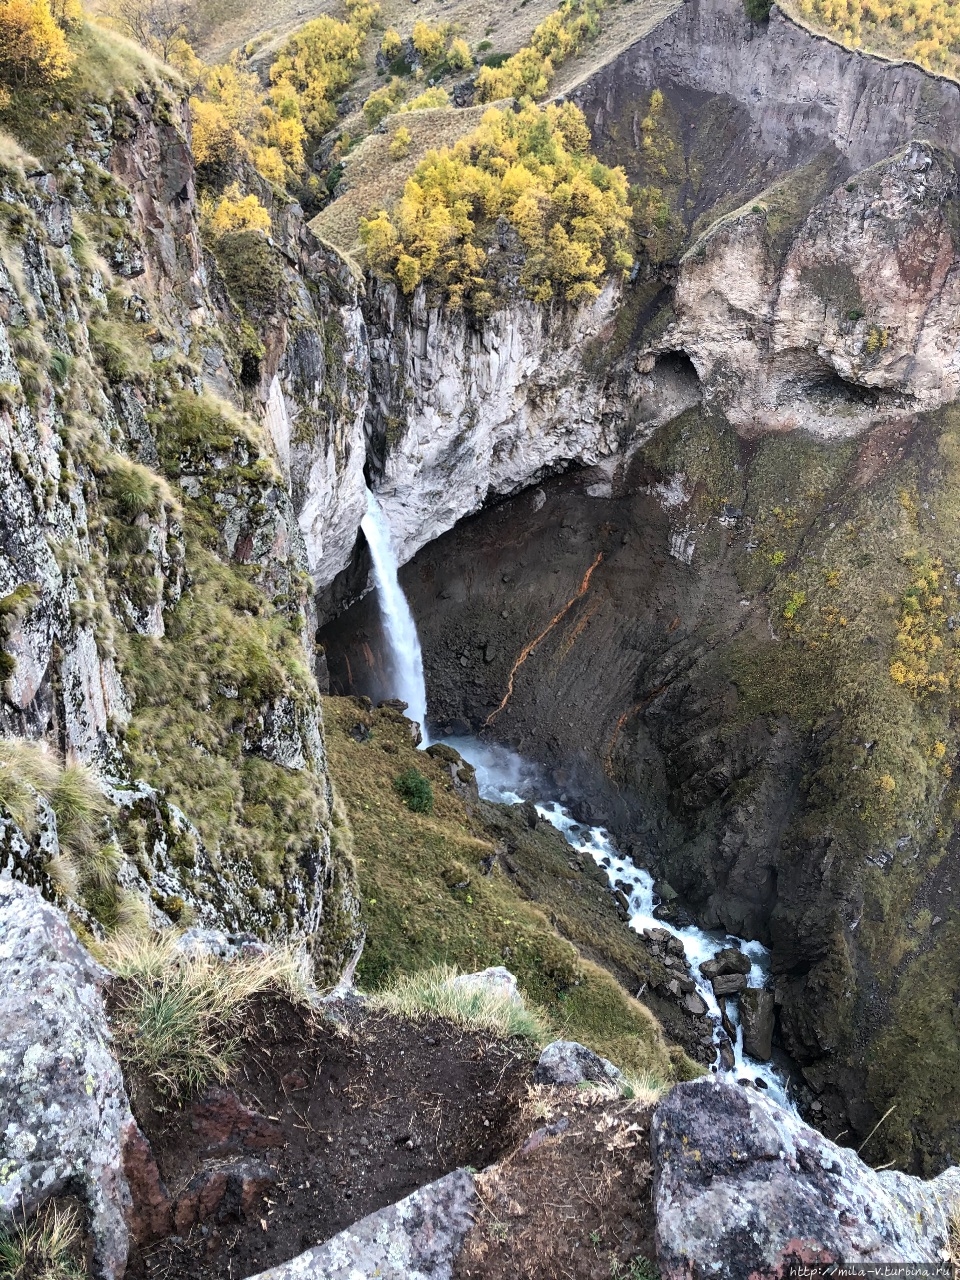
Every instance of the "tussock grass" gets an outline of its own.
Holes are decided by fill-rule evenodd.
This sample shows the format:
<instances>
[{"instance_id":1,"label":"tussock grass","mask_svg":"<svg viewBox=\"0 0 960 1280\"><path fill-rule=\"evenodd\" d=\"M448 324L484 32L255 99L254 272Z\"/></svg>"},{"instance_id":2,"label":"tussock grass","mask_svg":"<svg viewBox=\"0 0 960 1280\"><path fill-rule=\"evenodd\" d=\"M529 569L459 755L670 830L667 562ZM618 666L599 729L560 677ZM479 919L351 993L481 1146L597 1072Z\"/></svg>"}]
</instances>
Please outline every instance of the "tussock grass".
<instances>
[{"instance_id":1,"label":"tussock grass","mask_svg":"<svg viewBox=\"0 0 960 1280\"><path fill-rule=\"evenodd\" d=\"M0 1229L0 1275L5 1280L84 1280L88 1273L80 1260L81 1233L76 1213L52 1205L29 1223Z\"/></svg>"},{"instance_id":2,"label":"tussock grass","mask_svg":"<svg viewBox=\"0 0 960 1280\"><path fill-rule=\"evenodd\" d=\"M125 984L114 1028L120 1056L127 1065L147 1075L158 1089L170 1095L202 1088L213 1081L225 1082L237 1060L240 1046L237 1013L244 1003L259 993L275 992L298 1004L307 1002L311 970L304 950L295 947L279 948L265 955L226 961L204 955L183 955L176 950L176 936L119 936L97 949L99 957Z\"/></svg>"},{"instance_id":3,"label":"tussock grass","mask_svg":"<svg viewBox=\"0 0 960 1280\"><path fill-rule=\"evenodd\" d=\"M21 181L25 179L25 168L35 168L38 162L21 146L17 140L7 133L0 131L0 169L10 172Z\"/></svg>"},{"instance_id":4,"label":"tussock grass","mask_svg":"<svg viewBox=\"0 0 960 1280\"><path fill-rule=\"evenodd\" d=\"M438 965L421 972L400 976L389 986L377 992L369 998L373 1007L413 1020L438 1017L473 1031L488 1031L504 1039L518 1037L531 1040L541 1045L551 1039L549 1025L541 1013L495 990L457 986L458 970L448 965Z\"/></svg>"}]
</instances>

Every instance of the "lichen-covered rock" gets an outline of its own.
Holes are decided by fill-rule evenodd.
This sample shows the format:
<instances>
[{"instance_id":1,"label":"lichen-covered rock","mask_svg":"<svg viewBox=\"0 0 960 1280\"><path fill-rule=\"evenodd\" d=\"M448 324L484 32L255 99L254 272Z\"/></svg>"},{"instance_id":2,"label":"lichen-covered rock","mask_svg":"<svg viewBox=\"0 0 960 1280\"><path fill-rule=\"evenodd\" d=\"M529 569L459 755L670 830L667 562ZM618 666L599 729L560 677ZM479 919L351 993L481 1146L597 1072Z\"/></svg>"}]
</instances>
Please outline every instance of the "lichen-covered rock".
<instances>
[{"instance_id":1,"label":"lichen-covered rock","mask_svg":"<svg viewBox=\"0 0 960 1280\"><path fill-rule=\"evenodd\" d=\"M559 1040L551 1043L543 1049L534 1072L534 1083L553 1085L575 1085L586 1082L605 1084L615 1084L624 1078L621 1071L612 1063L581 1044L573 1041Z\"/></svg>"},{"instance_id":2,"label":"lichen-covered rock","mask_svg":"<svg viewBox=\"0 0 960 1280\"><path fill-rule=\"evenodd\" d=\"M0 1026L4 1029L0 1047L0 1223L23 1211L29 1214L67 1187L82 1193L90 1212L98 1275L110 1279L122 1276L126 1264L130 1197L121 1159L124 1133L134 1125L119 1066L113 1056L100 987L104 974L76 940L62 913L45 902L35 890L6 878L0 881Z\"/></svg>"},{"instance_id":3,"label":"lichen-covered rock","mask_svg":"<svg viewBox=\"0 0 960 1280\"><path fill-rule=\"evenodd\" d=\"M450 1280L464 1241L473 1224L477 1201L473 1175L460 1169L424 1187L399 1202L375 1212L328 1241L275 1268L259 1274L254 1280Z\"/></svg>"},{"instance_id":4,"label":"lichen-covered rock","mask_svg":"<svg viewBox=\"0 0 960 1280\"><path fill-rule=\"evenodd\" d=\"M468 993L480 993L504 998L512 1003L522 1006L523 1000L518 988L516 977L503 966L493 966L476 973L459 975L450 979L450 986L456 990Z\"/></svg>"},{"instance_id":5,"label":"lichen-covered rock","mask_svg":"<svg viewBox=\"0 0 960 1280\"><path fill-rule=\"evenodd\" d=\"M721 1280L771 1280L784 1276L790 1263L937 1262L947 1260L951 1215L960 1203L960 1168L951 1168L929 1183L897 1172L875 1172L851 1150L836 1145L762 1094L711 1079L677 1085L656 1108L652 1123L658 1256L664 1280L687 1280L708 1276Z\"/></svg>"}]
</instances>

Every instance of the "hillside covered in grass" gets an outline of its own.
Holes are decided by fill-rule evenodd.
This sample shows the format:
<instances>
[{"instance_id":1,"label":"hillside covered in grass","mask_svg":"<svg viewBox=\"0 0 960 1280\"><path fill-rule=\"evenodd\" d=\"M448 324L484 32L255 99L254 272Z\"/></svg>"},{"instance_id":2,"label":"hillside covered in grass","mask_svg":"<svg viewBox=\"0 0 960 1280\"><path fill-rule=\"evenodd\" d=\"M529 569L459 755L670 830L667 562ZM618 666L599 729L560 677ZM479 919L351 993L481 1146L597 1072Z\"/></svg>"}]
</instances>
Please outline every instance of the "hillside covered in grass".
<instances>
[{"instance_id":1,"label":"hillside covered in grass","mask_svg":"<svg viewBox=\"0 0 960 1280\"><path fill-rule=\"evenodd\" d=\"M359 982L371 989L441 964L467 971L506 965L558 1035L583 1042L632 1073L663 1081L686 1077L697 1070L682 1051L668 1047L655 1017L624 990L623 981L636 990L649 981L651 960L639 939L619 920L603 875L583 862L547 823L532 830L523 811L464 799L455 788L446 760L415 750L405 718L388 709L371 711L352 699L327 698L324 705L331 771L343 808L335 838L351 852L356 864L366 941L358 972ZM394 783L412 768L426 777L432 792L432 812L417 812L404 800Z\"/></svg>"}]
</instances>

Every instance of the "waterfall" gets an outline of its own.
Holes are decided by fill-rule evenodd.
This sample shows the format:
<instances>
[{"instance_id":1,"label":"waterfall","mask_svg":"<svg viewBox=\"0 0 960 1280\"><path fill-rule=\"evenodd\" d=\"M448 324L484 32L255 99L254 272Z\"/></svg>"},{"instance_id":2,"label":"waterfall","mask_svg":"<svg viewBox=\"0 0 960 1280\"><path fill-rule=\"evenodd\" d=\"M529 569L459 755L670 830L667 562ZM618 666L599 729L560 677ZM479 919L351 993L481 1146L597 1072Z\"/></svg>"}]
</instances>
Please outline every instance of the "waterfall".
<instances>
[{"instance_id":1,"label":"waterfall","mask_svg":"<svg viewBox=\"0 0 960 1280\"><path fill-rule=\"evenodd\" d=\"M426 696L421 649L415 621L398 580L398 563L392 544L390 528L374 494L366 489L366 513L361 523L372 557L374 577L389 653L390 664L396 684L395 695L407 703L409 717L420 724L426 745Z\"/></svg>"}]
</instances>

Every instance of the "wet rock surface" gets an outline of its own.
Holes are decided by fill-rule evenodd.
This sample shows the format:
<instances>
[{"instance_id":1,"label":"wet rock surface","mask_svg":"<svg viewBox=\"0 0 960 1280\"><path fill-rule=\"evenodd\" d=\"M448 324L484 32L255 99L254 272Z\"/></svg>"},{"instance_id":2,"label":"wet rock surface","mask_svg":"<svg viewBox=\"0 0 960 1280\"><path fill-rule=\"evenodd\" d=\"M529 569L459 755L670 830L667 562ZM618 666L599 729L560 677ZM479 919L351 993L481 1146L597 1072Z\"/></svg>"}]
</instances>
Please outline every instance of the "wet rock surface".
<instances>
[{"instance_id":1,"label":"wet rock surface","mask_svg":"<svg viewBox=\"0 0 960 1280\"><path fill-rule=\"evenodd\" d=\"M651 1129L658 1258L664 1280L687 1280L692 1276L716 1276L718 1280L775 1280L793 1263L938 1262L948 1257L951 1214L960 1194L960 1169L953 1168L929 1183L895 1172L875 1172L848 1149L839 1147L758 1092L723 1083L700 1081L676 1086L656 1108Z\"/></svg>"}]
</instances>

